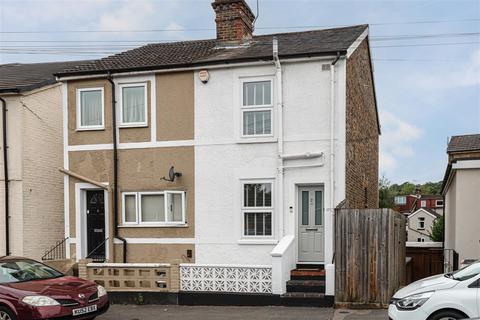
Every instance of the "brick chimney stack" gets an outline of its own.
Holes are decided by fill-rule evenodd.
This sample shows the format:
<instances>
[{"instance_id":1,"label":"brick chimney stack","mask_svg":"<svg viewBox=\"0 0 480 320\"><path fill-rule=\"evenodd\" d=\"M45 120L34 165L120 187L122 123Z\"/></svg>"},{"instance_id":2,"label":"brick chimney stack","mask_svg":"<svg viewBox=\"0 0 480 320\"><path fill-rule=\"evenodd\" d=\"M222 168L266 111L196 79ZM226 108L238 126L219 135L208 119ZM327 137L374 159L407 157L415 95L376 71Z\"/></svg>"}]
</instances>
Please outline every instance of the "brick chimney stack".
<instances>
[{"instance_id":1,"label":"brick chimney stack","mask_svg":"<svg viewBox=\"0 0 480 320\"><path fill-rule=\"evenodd\" d=\"M245 0L215 0L212 5L216 15L216 20L215 18L216 25L217 39L221 44L230 45L240 44L248 41L252 38L255 16Z\"/></svg>"}]
</instances>

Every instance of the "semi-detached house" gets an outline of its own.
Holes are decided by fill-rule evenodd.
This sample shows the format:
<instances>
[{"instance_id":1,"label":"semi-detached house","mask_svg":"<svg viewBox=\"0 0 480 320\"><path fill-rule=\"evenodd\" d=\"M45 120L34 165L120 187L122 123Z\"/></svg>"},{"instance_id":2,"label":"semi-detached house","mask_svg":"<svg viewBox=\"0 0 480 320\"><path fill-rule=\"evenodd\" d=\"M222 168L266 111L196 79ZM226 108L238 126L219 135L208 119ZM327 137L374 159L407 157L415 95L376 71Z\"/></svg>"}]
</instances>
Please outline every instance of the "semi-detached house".
<instances>
[{"instance_id":1,"label":"semi-detached house","mask_svg":"<svg viewBox=\"0 0 480 320\"><path fill-rule=\"evenodd\" d=\"M65 195L65 237L69 237L69 255L78 259L88 257L120 263L169 262L178 258L187 263L181 267L181 291L211 291L284 293L291 271L298 264L311 264L326 270L326 295L334 295L333 213L339 204L349 208L378 208L378 139L380 129L377 111L367 25L322 30L253 36L254 16L244 0L217 0L212 4L216 14L217 39L152 44L78 66L57 74L64 87ZM245 285L239 279L249 278Z\"/></svg>"}]
</instances>

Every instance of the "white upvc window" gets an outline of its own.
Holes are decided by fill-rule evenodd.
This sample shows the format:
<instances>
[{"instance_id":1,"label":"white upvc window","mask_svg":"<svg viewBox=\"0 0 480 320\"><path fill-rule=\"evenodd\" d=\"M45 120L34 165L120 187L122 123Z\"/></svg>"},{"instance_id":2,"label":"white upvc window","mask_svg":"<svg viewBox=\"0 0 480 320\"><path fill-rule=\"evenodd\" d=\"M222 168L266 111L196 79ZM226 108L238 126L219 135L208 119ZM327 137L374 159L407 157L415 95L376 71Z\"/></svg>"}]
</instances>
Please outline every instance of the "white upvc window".
<instances>
[{"instance_id":1,"label":"white upvc window","mask_svg":"<svg viewBox=\"0 0 480 320\"><path fill-rule=\"evenodd\" d=\"M443 200L436 200L436 207L443 207L444 203Z\"/></svg>"},{"instance_id":2,"label":"white upvc window","mask_svg":"<svg viewBox=\"0 0 480 320\"><path fill-rule=\"evenodd\" d=\"M425 200L421 200L421 207L423 208L427 207L427 201Z\"/></svg>"},{"instance_id":3,"label":"white upvc window","mask_svg":"<svg viewBox=\"0 0 480 320\"><path fill-rule=\"evenodd\" d=\"M425 218L423 217L419 217L418 220L418 230L425 230Z\"/></svg>"},{"instance_id":4,"label":"white upvc window","mask_svg":"<svg viewBox=\"0 0 480 320\"><path fill-rule=\"evenodd\" d=\"M273 87L273 79L266 77L268 78L256 78L242 79L241 82L242 101L241 106L241 137L273 137L274 110Z\"/></svg>"},{"instance_id":5,"label":"white upvc window","mask_svg":"<svg viewBox=\"0 0 480 320\"><path fill-rule=\"evenodd\" d=\"M242 217L242 234L245 239L251 237L256 238L260 237L267 238L273 238L273 216L274 212L273 185L273 181L242 181L242 207L241 211Z\"/></svg>"},{"instance_id":6,"label":"white upvc window","mask_svg":"<svg viewBox=\"0 0 480 320\"><path fill-rule=\"evenodd\" d=\"M147 83L131 83L127 84L119 84L120 93L119 97L120 111L120 127L142 127L148 125L148 108L147 87Z\"/></svg>"},{"instance_id":7,"label":"white upvc window","mask_svg":"<svg viewBox=\"0 0 480 320\"><path fill-rule=\"evenodd\" d=\"M406 196L395 196L395 204L400 205L405 205L406 203Z\"/></svg>"},{"instance_id":8,"label":"white upvc window","mask_svg":"<svg viewBox=\"0 0 480 320\"><path fill-rule=\"evenodd\" d=\"M181 191L159 191L157 192L126 192L122 194L123 207L122 214L122 221L124 225L158 226L181 225L186 223L185 218L186 208L185 199L185 192Z\"/></svg>"},{"instance_id":9,"label":"white upvc window","mask_svg":"<svg viewBox=\"0 0 480 320\"><path fill-rule=\"evenodd\" d=\"M98 87L96 88L81 88L76 90L76 108L77 130L104 130L104 87Z\"/></svg>"}]
</instances>

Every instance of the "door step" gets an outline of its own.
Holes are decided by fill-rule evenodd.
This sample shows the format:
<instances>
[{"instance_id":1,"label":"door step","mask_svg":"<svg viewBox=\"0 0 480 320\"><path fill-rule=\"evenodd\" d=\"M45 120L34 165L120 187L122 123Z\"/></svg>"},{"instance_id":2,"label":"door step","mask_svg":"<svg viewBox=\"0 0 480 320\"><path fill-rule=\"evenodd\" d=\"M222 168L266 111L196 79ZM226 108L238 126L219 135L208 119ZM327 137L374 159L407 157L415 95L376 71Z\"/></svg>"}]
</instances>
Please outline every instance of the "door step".
<instances>
[{"instance_id":1,"label":"door step","mask_svg":"<svg viewBox=\"0 0 480 320\"><path fill-rule=\"evenodd\" d=\"M333 297L327 297L322 293L316 293L294 292L288 292L281 296L281 304L285 306L310 307L332 307L334 303Z\"/></svg>"},{"instance_id":2,"label":"door step","mask_svg":"<svg viewBox=\"0 0 480 320\"><path fill-rule=\"evenodd\" d=\"M297 293L301 292L306 293L325 293L325 281L323 280L289 280L286 285L287 287L287 292L290 293Z\"/></svg>"},{"instance_id":3,"label":"door step","mask_svg":"<svg viewBox=\"0 0 480 320\"><path fill-rule=\"evenodd\" d=\"M325 280L325 270L321 269L313 269L315 268L309 269L298 269L298 268L291 271L291 280Z\"/></svg>"}]
</instances>

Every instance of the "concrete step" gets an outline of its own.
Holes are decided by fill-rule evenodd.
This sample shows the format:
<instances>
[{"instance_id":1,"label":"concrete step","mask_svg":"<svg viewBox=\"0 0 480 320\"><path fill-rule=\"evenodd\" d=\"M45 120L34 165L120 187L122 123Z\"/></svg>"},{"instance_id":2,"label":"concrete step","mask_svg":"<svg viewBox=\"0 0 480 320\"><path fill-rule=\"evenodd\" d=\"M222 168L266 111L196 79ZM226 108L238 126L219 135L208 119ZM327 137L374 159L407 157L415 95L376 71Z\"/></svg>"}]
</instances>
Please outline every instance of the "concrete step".
<instances>
[{"instance_id":1,"label":"concrete step","mask_svg":"<svg viewBox=\"0 0 480 320\"><path fill-rule=\"evenodd\" d=\"M287 292L302 292L306 293L308 292L321 293L325 293L325 281L323 280L288 280L286 286L287 288Z\"/></svg>"}]
</instances>

